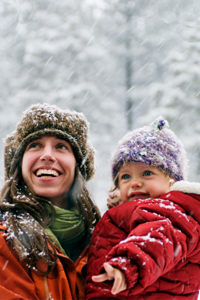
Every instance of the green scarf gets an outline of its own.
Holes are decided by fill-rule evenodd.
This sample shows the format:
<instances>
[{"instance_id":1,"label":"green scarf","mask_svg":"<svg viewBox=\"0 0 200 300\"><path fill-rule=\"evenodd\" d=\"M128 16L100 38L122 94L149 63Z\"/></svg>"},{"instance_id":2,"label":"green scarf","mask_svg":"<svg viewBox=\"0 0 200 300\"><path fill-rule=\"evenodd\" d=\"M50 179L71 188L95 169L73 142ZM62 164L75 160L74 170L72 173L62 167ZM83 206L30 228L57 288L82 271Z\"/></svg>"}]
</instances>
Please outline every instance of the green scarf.
<instances>
[{"instance_id":1,"label":"green scarf","mask_svg":"<svg viewBox=\"0 0 200 300\"><path fill-rule=\"evenodd\" d=\"M69 210L67 210L54 206L54 207L56 211L56 217L53 223L47 228L45 230L48 235L53 242L58 246L63 253L69 257L71 256L70 253L70 249L79 241L85 236L85 229L84 222L76 208L74 207ZM64 245L65 251L61 245L60 244Z\"/></svg>"}]
</instances>

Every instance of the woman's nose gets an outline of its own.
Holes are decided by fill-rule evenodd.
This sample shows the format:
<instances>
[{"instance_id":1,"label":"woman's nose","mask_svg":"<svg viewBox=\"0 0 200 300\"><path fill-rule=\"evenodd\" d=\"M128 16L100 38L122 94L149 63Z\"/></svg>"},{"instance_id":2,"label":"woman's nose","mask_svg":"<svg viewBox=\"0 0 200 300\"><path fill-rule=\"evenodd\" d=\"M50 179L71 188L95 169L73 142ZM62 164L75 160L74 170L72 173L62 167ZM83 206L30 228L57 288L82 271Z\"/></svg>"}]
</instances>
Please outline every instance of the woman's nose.
<instances>
[{"instance_id":1,"label":"woman's nose","mask_svg":"<svg viewBox=\"0 0 200 300\"><path fill-rule=\"evenodd\" d=\"M50 146L45 146L43 149L42 154L40 158L40 159L46 161L44 160L54 161L56 160L54 155L53 150Z\"/></svg>"}]
</instances>

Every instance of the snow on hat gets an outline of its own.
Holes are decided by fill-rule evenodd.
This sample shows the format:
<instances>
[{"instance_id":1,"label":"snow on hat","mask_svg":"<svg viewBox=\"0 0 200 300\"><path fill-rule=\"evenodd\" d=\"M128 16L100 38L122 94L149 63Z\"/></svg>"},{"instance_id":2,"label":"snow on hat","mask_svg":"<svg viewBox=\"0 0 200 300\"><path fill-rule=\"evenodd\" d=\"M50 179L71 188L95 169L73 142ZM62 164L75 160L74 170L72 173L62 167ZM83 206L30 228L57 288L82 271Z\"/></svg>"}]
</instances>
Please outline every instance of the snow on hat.
<instances>
[{"instance_id":1,"label":"snow on hat","mask_svg":"<svg viewBox=\"0 0 200 300\"><path fill-rule=\"evenodd\" d=\"M5 166L5 179L7 180L13 175L18 163L21 161L26 147L31 141L39 138L45 135L52 135L67 141L71 146L81 173L86 180L88 180L94 175L94 150L88 139L89 124L86 120L83 114L75 111L61 109L55 105L50 105L46 103L29 106L31 107L24 111L22 119L17 125L16 130L9 135L5 140L4 154Z\"/></svg>"},{"instance_id":2,"label":"snow on hat","mask_svg":"<svg viewBox=\"0 0 200 300\"><path fill-rule=\"evenodd\" d=\"M172 178L178 181L186 179L187 162L186 154L182 143L173 132L166 127L169 127L167 120L160 116L151 123L150 126L145 126L127 133L119 142L116 150L113 155L111 164L113 181L117 184L118 174L120 167L124 164L128 162L139 162L144 163L150 166L156 167L163 171Z\"/></svg>"}]
</instances>

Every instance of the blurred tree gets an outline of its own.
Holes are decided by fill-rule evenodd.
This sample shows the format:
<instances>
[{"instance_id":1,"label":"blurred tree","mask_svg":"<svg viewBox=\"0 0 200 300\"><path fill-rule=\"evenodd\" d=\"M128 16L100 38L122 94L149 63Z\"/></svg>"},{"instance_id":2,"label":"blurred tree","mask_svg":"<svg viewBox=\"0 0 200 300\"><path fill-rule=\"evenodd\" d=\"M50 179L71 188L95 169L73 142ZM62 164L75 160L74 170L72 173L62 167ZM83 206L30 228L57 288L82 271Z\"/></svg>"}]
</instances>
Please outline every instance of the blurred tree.
<instances>
[{"instance_id":1,"label":"blurred tree","mask_svg":"<svg viewBox=\"0 0 200 300\"><path fill-rule=\"evenodd\" d=\"M160 14L161 8L156 1L134 0L112 0L105 3L101 13L101 33L104 37L104 41L108 38L105 44L108 45L108 53L110 60L114 62L115 70L113 75L115 80L111 83L113 95L118 103L119 100L123 105L122 109L125 117L127 130L130 130L137 125L137 120L140 116L148 111L145 103L146 99L144 95L147 86L153 82L160 79L164 76L163 72L163 61L173 42L173 28L174 18L167 20ZM164 1L167 9L174 7L172 1L168 2ZM169 34L166 35L162 34L168 30Z\"/></svg>"},{"instance_id":2,"label":"blurred tree","mask_svg":"<svg viewBox=\"0 0 200 300\"><path fill-rule=\"evenodd\" d=\"M190 162L189 176L190 180L200 181L200 125L199 121L200 117L200 72L199 68L200 58L200 17L196 18L196 7L194 2L193 5L189 5L185 7L179 6L177 9L177 21L176 29L179 34L176 47L171 50L165 60L166 70L165 77L162 81L153 83L148 87L149 101L148 105L151 112L147 118L151 120L161 114L167 118L170 124L170 126L177 134L184 143ZM144 123L144 119L140 121Z\"/></svg>"}]
</instances>

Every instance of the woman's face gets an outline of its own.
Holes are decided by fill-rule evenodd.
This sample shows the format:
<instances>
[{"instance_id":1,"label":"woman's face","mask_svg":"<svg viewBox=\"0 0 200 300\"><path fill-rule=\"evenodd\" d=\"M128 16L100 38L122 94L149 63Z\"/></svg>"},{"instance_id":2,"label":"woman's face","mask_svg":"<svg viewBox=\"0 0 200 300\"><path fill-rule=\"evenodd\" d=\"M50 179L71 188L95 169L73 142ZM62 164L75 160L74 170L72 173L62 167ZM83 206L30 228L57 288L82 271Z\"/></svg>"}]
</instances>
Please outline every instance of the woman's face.
<instances>
[{"instance_id":1,"label":"woman's face","mask_svg":"<svg viewBox=\"0 0 200 300\"><path fill-rule=\"evenodd\" d=\"M58 138L54 136L44 136L40 138L33 141L27 146L23 156L22 163L22 174L24 181L28 187L32 189L34 193L40 196L45 197L51 200L52 204L61 207L66 208L67 204L65 198L66 193L68 192L71 187L74 180L75 172L76 160L71 147L69 143L64 140Z\"/></svg>"}]
</instances>

